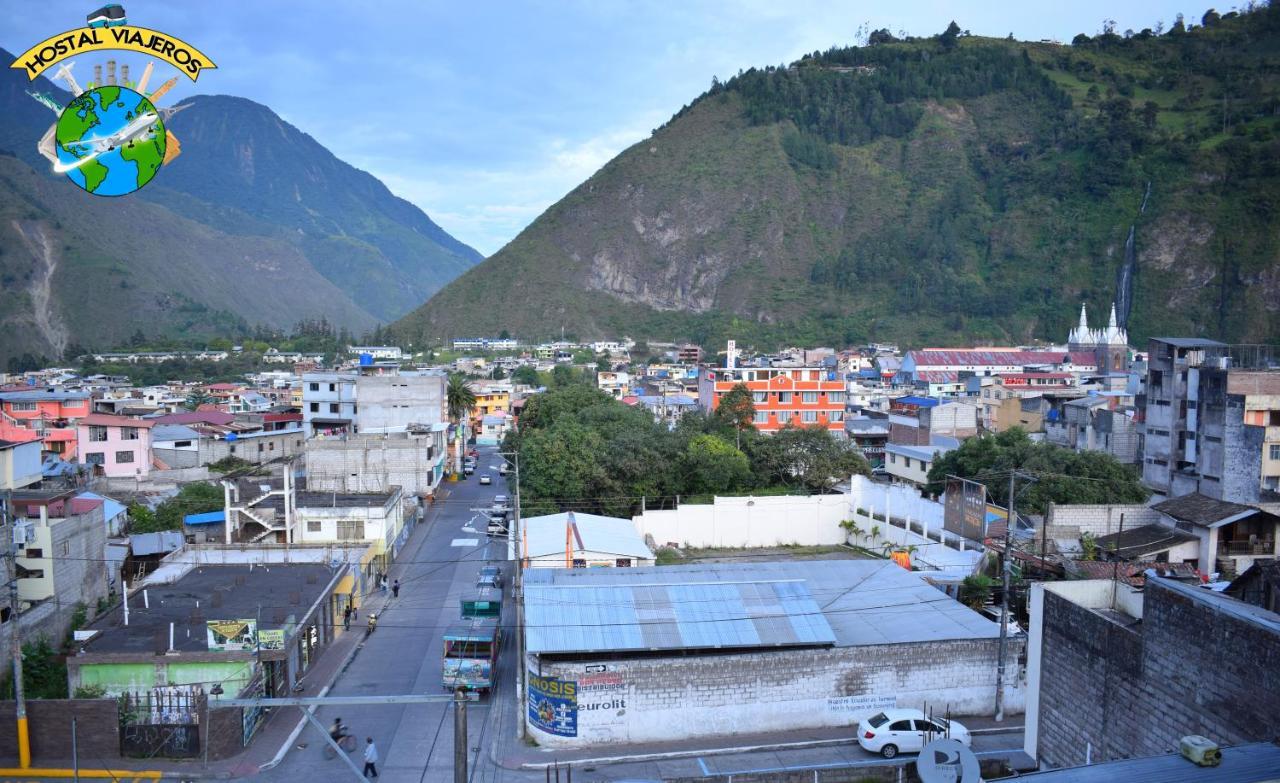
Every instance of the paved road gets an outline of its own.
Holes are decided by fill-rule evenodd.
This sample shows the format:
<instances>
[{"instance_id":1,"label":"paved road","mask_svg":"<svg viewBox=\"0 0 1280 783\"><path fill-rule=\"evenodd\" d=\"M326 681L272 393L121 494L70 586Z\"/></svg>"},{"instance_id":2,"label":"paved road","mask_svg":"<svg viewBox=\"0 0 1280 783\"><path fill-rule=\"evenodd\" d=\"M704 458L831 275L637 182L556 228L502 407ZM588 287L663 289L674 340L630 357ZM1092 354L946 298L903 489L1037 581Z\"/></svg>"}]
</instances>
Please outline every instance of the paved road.
<instances>
[{"instance_id":1,"label":"paved road","mask_svg":"<svg viewBox=\"0 0 1280 783\"><path fill-rule=\"evenodd\" d=\"M330 695L445 694L441 681L442 632L459 618L459 597L474 587L478 570L487 559L502 561L509 596L510 570L504 541L488 541L482 523L470 533L471 507L490 503L495 493L509 493L503 480L487 466L498 463L493 448L483 448L476 477L449 485L450 496L427 512L426 524L416 529L390 574L402 582L401 593L380 616L377 628L333 687ZM380 779L389 783L453 780L453 722L451 705L434 703L417 705L370 705L344 709L339 716L360 739L372 736L380 753ZM260 778L272 781L329 781L353 778L340 760L323 759L323 740L309 727L285 760ZM469 705L469 744L474 748L487 746L489 697ZM505 650L506 665L499 668L500 686L512 691L512 650ZM326 726L338 715L332 708L317 710L317 717ZM484 471L493 474L494 484L481 487L477 477ZM484 755L472 753L477 762L484 763Z\"/></svg>"}]
</instances>

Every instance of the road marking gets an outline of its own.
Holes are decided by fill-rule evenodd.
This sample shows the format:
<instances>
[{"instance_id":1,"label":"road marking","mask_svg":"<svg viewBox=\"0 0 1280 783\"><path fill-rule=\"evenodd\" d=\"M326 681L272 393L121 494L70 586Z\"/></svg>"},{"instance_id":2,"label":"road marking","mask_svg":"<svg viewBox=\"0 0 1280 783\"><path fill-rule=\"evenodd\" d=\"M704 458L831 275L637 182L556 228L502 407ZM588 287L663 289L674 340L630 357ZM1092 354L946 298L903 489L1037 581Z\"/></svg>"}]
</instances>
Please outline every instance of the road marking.
<instances>
[{"instance_id":1,"label":"road marking","mask_svg":"<svg viewBox=\"0 0 1280 783\"><path fill-rule=\"evenodd\" d=\"M452 540L451 545L453 547L473 547L479 545L479 539L473 538L459 538Z\"/></svg>"},{"instance_id":2,"label":"road marking","mask_svg":"<svg viewBox=\"0 0 1280 783\"><path fill-rule=\"evenodd\" d=\"M702 757L698 757L697 761L701 769L704 776L710 776L711 773Z\"/></svg>"}]
</instances>

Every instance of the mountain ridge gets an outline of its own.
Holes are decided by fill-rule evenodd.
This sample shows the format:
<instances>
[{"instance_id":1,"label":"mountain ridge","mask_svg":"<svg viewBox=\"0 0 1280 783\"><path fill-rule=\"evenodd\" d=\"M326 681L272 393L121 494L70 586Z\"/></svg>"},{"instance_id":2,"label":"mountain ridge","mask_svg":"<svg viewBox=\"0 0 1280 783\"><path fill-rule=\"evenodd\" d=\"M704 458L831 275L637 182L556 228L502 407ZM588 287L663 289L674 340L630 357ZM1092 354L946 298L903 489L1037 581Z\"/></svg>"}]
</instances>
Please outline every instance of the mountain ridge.
<instances>
[{"instance_id":1,"label":"mountain ridge","mask_svg":"<svg viewBox=\"0 0 1280 783\"><path fill-rule=\"evenodd\" d=\"M524 338L622 336L779 344L895 340L910 344L1063 340L1083 301L1102 313L1112 301L1130 227L1136 225L1134 300L1130 331L1137 341L1162 331L1260 342L1280 340L1280 256L1264 205L1280 197L1276 105L1280 15L1266 8L1190 30L1078 38L1072 47L957 35L899 41L878 33L879 44L810 54L788 67L747 70L703 94L648 138L625 150L531 224L517 238L392 327L403 339L421 343L467 332L508 330ZM1146 213L1139 209L1148 182L1152 192ZM1223 85L1232 87L1223 117Z\"/></svg>"},{"instance_id":2,"label":"mountain ridge","mask_svg":"<svg viewBox=\"0 0 1280 783\"><path fill-rule=\"evenodd\" d=\"M53 174L34 146L55 115L25 94L29 89L49 94L65 105L70 95L42 77L29 84L21 73L0 75L0 281L0 321L9 327L0 338L0 359L24 353L58 357L67 346L103 349L120 344L138 330L158 336L240 334L253 328L288 329L301 320L319 320L360 333L405 312L480 259L480 254L449 235L413 204L397 196L372 175L343 162L316 141L259 103L232 96L196 96L168 123L183 144L182 155L165 167L148 187L121 199L94 198ZM256 179L233 165L237 153L257 158ZM142 230L129 231L130 221L141 221ZM49 255L56 257L57 269L49 272Z\"/></svg>"}]
</instances>

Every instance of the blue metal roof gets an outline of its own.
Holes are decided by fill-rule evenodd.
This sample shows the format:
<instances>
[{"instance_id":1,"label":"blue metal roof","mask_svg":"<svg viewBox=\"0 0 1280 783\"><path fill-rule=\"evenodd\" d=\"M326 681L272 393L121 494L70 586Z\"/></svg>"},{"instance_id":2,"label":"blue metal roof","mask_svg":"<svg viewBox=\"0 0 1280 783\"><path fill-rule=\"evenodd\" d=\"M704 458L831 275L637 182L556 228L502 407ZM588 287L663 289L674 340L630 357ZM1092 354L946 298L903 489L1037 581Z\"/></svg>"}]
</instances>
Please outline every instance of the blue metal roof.
<instances>
[{"instance_id":1,"label":"blue metal roof","mask_svg":"<svg viewBox=\"0 0 1280 783\"><path fill-rule=\"evenodd\" d=\"M939 400L934 398L914 395L910 395L899 398L897 398L892 402L915 405L919 407L934 407L939 404Z\"/></svg>"},{"instance_id":2,"label":"blue metal roof","mask_svg":"<svg viewBox=\"0 0 1280 783\"><path fill-rule=\"evenodd\" d=\"M184 524L189 525L199 525L221 523L225 522L225 512L221 510L203 513L186 515L184 518Z\"/></svg>"},{"instance_id":3,"label":"blue metal roof","mask_svg":"<svg viewBox=\"0 0 1280 783\"><path fill-rule=\"evenodd\" d=\"M605 651L698 649L832 645L836 636L802 580L735 582L671 583L635 580L628 584L552 584L550 572L557 569L531 569L526 572L526 613L527 649L534 653L575 653Z\"/></svg>"}]
</instances>

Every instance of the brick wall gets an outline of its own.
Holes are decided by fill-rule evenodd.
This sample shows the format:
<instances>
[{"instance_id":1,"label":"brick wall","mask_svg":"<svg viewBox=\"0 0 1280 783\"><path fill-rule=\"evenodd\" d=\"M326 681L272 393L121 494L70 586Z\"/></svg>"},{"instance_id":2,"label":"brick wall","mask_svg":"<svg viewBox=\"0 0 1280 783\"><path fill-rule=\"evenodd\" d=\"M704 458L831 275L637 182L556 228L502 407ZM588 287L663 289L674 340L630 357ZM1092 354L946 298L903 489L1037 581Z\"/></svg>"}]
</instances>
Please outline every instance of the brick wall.
<instances>
[{"instance_id":1,"label":"brick wall","mask_svg":"<svg viewBox=\"0 0 1280 783\"><path fill-rule=\"evenodd\" d=\"M786 650L723 655L578 662L547 662L529 658L532 674L576 682L576 736L556 736L530 726L531 735L543 746L574 747L646 742L835 726L852 728L860 720L886 707L916 707L959 716L993 714L998 640L991 639L822 649ZM1015 637L1010 645L1006 710L1020 714L1024 704L1024 674L1019 663L1026 640Z\"/></svg>"},{"instance_id":2,"label":"brick wall","mask_svg":"<svg viewBox=\"0 0 1280 783\"><path fill-rule=\"evenodd\" d=\"M1276 630L1275 615L1260 620L1240 603L1190 587L1152 579L1143 594L1142 621L1127 628L1048 589L1044 593L1037 752L1040 762L1057 767L1084 764L1087 755L1094 761L1176 752L1180 737L1198 733L1224 745L1270 740L1280 735L1280 631Z\"/></svg>"},{"instance_id":3,"label":"brick wall","mask_svg":"<svg viewBox=\"0 0 1280 783\"><path fill-rule=\"evenodd\" d=\"M69 699L65 700L27 700L27 708L32 757L37 762L43 760L62 761L71 759L71 719L76 718L76 736L79 756L90 767L89 759L119 759L118 715L117 704L114 699ZM12 760L17 758L15 705L14 701L0 701L0 756Z\"/></svg>"}]
</instances>

